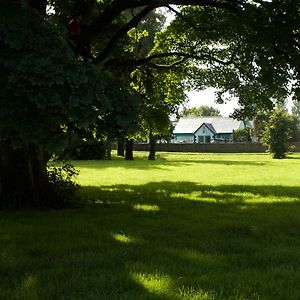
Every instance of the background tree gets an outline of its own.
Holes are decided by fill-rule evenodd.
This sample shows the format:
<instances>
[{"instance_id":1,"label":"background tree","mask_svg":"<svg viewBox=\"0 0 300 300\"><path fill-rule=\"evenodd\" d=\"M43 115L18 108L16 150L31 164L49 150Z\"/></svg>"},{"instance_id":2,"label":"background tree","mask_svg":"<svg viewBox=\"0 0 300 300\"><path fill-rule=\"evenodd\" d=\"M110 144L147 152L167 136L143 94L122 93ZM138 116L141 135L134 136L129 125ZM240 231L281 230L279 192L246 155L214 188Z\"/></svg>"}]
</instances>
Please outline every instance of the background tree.
<instances>
[{"instance_id":1,"label":"background tree","mask_svg":"<svg viewBox=\"0 0 300 300\"><path fill-rule=\"evenodd\" d=\"M260 111L256 113L253 119L253 137L255 141L259 142L263 141L262 140L263 133L265 129L265 124L267 123L270 116L273 111L274 110L271 110L267 111Z\"/></svg>"},{"instance_id":2,"label":"background tree","mask_svg":"<svg viewBox=\"0 0 300 300\"><path fill-rule=\"evenodd\" d=\"M263 141L264 143L272 154L274 158L280 159L285 158L290 146L291 138L292 125L293 121L292 117L284 110L280 108L278 108L271 114L267 123L265 123L265 130L263 136Z\"/></svg>"},{"instance_id":3,"label":"background tree","mask_svg":"<svg viewBox=\"0 0 300 300\"><path fill-rule=\"evenodd\" d=\"M220 111L212 106L204 105L202 105L198 107L184 108L179 114L180 117L195 117L212 116L220 116Z\"/></svg>"},{"instance_id":4,"label":"background tree","mask_svg":"<svg viewBox=\"0 0 300 300\"><path fill-rule=\"evenodd\" d=\"M139 70L132 74L133 76L134 87L141 96L140 113L139 123L140 129L137 135L140 138L149 140L149 160L155 160L156 143L159 138L167 138L171 136L172 132L172 128L170 120L170 116L174 114L178 108L178 107L185 99L184 87L180 81L180 77L171 72L158 72L154 70L145 69Z\"/></svg>"},{"instance_id":5,"label":"background tree","mask_svg":"<svg viewBox=\"0 0 300 300\"><path fill-rule=\"evenodd\" d=\"M131 73L131 82L132 86L140 96L140 113L138 122L140 127L136 137L148 140L149 144L149 160L155 160L156 146L157 139L171 137L171 124L169 119L171 114L174 114L178 107L185 99L184 86L181 75L168 69L163 70L146 66L141 66ZM137 59L144 59L147 55L153 51L155 35L163 29L165 18L160 11L152 12L146 16L143 22L135 29L130 32L133 42L133 53Z\"/></svg>"},{"instance_id":6,"label":"background tree","mask_svg":"<svg viewBox=\"0 0 300 300\"><path fill-rule=\"evenodd\" d=\"M299 99L293 99L292 112L292 114L300 120L300 101L297 100Z\"/></svg>"},{"instance_id":7,"label":"background tree","mask_svg":"<svg viewBox=\"0 0 300 300\"><path fill-rule=\"evenodd\" d=\"M233 141L236 142L251 142L251 135L250 128L246 128L242 129L238 129L233 132Z\"/></svg>"},{"instance_id":8,"label":"background tree","mask_svg":"<svg viewBox=\"0 0 300 300\"><path fill-rule=\"evenodd\" d=\"M300 140L300 102L298 96L297 98L297 94L294 94L293 100L292 111L293 122L292 135L292 141L295 142L299 142Z\"/></svg>"}]
</instances>

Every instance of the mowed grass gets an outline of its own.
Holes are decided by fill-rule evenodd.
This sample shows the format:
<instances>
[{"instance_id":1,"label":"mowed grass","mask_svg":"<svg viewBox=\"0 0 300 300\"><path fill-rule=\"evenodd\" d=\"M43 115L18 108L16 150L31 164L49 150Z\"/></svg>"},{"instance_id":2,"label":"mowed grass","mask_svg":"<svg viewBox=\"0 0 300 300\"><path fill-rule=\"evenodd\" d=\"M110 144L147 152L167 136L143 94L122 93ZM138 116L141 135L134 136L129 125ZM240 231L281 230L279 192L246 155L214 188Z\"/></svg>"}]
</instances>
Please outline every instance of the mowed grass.
<instances>
[{"instance_id":1,"label":"mowed grass","mask_svg":"<svg viewBox=\"0 0 300 300\"><path fill-rule=\"evenodd\" d=\"M125 161L117 157L110 161L88 161L74 162L80 170L79 182L82 186L80 193L89 204L82 208L57 211L31 212L0 212L0 299L200 299L207 300L300 299L300 154L294 154L285 160L273 160L268 154L214 154L160 153L156 162L147 161L146 154L138 152L135 161Z\"/></svg>"}]
</instances>

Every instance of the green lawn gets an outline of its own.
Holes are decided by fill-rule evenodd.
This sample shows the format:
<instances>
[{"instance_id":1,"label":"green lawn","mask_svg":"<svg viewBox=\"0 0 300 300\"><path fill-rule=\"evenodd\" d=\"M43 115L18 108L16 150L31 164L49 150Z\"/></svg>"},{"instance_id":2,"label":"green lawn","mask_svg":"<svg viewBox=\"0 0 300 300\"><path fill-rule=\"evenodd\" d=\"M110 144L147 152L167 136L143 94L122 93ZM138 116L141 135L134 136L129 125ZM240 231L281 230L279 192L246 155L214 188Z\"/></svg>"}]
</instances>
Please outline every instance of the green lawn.
<instances>
[{"instance_id":1,"label":"green lawn","mask_svg":"<svg viewBox=\"0 0 300 300\"><path fill-rule=\"evenodd\" d=\"M300 154L294 154L285 160L274 160L267 154L202 154L160 153L157 162L146 161L146 153L137 153L136 161L124 161L118 158L111 161L90 161L74 162L80 170L79 182L83 186L79 193L90 202L84 208L44 212L0 212L0 299L117 299L158 299L257 300L300 299Z\"/></svg>"}]
</instances>

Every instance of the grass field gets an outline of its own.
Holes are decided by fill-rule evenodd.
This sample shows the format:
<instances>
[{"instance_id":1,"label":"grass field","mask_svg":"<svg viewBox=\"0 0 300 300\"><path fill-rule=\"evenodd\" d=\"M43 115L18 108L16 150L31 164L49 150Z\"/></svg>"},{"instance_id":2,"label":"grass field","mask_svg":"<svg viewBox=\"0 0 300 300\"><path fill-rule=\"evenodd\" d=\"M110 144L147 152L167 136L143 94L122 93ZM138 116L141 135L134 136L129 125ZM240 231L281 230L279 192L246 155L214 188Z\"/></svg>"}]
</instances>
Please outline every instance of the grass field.
<instances>
[{"instance_id":1,"label":"grass field","mask_svg":"<svg viewBox=\"0 0 300 300\"><path fill-rule=\"evenodd\" d=\"M82 186L80 193L89 204L79 209L37 212L0 212L0 299L75 299L153 299L258 300L295 300L300 298L300 154L294 154L285 160L274 160L267 154L213 154L161 153L156 161L146 161L146 153L137 153L136 161L124 161L118 158L111 161L88 161L74 162L80 170L79 182Z\"/></svg>"}]
</instances>

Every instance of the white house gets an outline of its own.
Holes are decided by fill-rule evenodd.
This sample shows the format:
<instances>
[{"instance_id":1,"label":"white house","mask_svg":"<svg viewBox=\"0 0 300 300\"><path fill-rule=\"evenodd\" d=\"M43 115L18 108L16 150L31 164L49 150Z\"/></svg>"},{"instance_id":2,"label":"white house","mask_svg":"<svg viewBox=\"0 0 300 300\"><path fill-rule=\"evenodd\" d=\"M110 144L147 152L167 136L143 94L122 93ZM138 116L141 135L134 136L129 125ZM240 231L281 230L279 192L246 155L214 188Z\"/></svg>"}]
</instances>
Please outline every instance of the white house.
<instances>
[{"instance_id":1,"label":"white house","mask_svg":"<svg viewBox=\"0 0 300 300\"><path fill-rule=\"evenodd\" d=\"M239 121L229 117L211 116L213 117L191 117L181 118L176 125L173 132L173 143L209 143L215 141L232 141L233 137L233 132L238 129L245 129L245 121ZM249 121L247 125L249 127Z\"/></svg>"}]
</instances>

